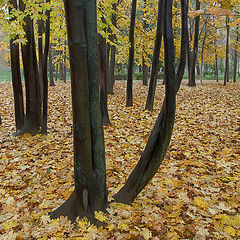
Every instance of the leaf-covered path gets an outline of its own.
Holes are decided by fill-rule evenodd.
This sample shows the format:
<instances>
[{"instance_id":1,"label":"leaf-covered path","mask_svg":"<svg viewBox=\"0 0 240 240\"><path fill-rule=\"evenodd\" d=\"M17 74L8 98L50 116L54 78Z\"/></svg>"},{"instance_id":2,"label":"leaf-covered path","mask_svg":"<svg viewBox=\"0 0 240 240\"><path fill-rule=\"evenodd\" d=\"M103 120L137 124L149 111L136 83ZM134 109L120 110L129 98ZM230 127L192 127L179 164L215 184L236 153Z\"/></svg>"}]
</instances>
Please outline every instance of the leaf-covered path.
<instances>
[{"instance_id":1,"label":"leaf-covered path","mask_svg":"<svg viewBox=\"0 0 240 240\"><path fill-rule=\"evenodd\" d=\"M50 220L47 213L61 204L70 194L73 189L73 158L70 84L63 84L58 82L56 87L50 88L49 98L49 134L45 136L38 135L34 136L26 135L19 137L12 136L15 130L14 123L13 101L11 85L7 83L0 84L0 112L3 122L0 129L0 239L101 239L240 239L240 132L235 131L240 125L240 83L234 84L229 83L227 87L214 83L210 83L194 88L183 86L179 92L175 125L172 140L166 157L157 174L150 183L130 206L119 204L113 201L113 196L125 182L127 177L137 162L146 143L151 129L159 112L164 95L164 89L163 85L158 85L155 105L152 113L144 110L147 88L138 83L134 83L134 107L125 108L125 82L115 84L115 95L109 97L109 112L112 125L105 127L105 131L107 170L107 179L109 194L109 203L108 214L98 213L96 217L105 224L98 228L90 224L85 220L79 220L77 230L64 218Z\"/></svg>"}]
</instances>

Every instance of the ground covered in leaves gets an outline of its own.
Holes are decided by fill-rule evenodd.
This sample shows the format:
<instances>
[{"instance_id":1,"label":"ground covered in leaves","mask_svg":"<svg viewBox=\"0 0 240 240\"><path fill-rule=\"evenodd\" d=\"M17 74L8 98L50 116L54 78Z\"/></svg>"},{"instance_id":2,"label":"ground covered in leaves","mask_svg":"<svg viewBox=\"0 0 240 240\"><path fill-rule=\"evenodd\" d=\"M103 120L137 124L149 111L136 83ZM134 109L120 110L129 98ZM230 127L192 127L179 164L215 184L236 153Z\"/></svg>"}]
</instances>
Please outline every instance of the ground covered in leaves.
<instances>
[{"instance_id":1,"label":"ground covered in leaves","mask_svg":"<svg viewBox=\"0 0 240 240\"><path fill-rule=\"evenodd\" d=\"M125 82L118 82L115 86L115 94L109 97L109 112L112 125L105 127L105 136L107 171L107 181L109 193L109 203L108 214L96 213L96 217L104 224L100 227L92 226L86 219L78 220L76 229L66 218L50 220L47 214L65 201L73 190L73 153L70 85L57 82L57 86L49 89L49 132L47 136L38 135L34 136L28 135L17 137L13 136L15 129L14 124L13 101L11 85L7 83L0 84L0 112L3 122L0 129L0 239L87 239L155 239L240 239L240 132L235 131L240 125L240 84L229 84L225 87L214 82L193 88L182 86L177 98L177 108L175 125L171 143L166 157L157 174L137 198L132 205L125 205L114 202L112 197L123 185L141 155L162 103L164 95L164 86L158 84L155 104L153 112L144 111L147 89L139 83L134 83L134 107L125 108Z\"/></svg>"}]
</instances>

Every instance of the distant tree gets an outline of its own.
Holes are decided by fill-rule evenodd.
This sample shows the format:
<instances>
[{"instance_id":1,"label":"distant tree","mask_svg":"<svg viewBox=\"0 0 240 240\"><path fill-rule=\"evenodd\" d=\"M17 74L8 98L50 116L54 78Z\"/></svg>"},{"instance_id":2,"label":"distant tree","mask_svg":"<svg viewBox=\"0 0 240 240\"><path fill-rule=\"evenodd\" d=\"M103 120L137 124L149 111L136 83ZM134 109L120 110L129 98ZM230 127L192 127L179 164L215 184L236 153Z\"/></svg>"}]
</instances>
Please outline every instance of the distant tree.
<instances>
[{"instance_id":1,"label":"distant tree","mask_svg":"<svg viewBox=\"0 0 240 240\"><path fill-rule=\"evenodd\" d=\"M238 52L236 48L238 46L239 42L239 23L236 28L236 36L237 34L235 42L234 56L234 60L233 73L233 82L236 82L237 72L238 55Z\"/></svg>"},{"instance_id":2,"label":"distant tree","mask_svg":"<svg viewBox=\"0 0 240 240\"><path fill-rule=\"evenodd\" d=\"M195 75L195 71L197 58L198 50L199 33L200 15L199 15L195 17L194 22L195 20L194 32L194 36L193 49L190 48L190 42L188 45L188 81L187 85L190 86L196 86ZM196 10L200 10L200 4L199 0L196 0ZM189 43L189 40L188 41Z\"/></svg>"},{"instance_id":3,"label":"distant tree","mask_svg":"<svg viewBox=\"0 0 240 240\"><path fill-rule=\"evenodd\" d=\"M230 31L229 20L229 16L226 16L226 28L227 32L226 39L226 51L225 64L224 79L224 85L225 87L228 81L229 83L229 37Z\"/></svg>"}]
</instances>

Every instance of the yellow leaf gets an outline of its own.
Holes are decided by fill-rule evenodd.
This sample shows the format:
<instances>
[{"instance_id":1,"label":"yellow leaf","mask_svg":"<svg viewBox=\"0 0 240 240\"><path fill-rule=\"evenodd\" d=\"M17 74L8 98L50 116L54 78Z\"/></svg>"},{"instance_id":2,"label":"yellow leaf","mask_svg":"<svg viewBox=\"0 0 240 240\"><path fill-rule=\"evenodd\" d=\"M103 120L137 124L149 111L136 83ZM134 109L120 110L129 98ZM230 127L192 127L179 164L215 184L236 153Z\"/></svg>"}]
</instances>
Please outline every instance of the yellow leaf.
<instances>
[{"instance_id":1,"label":"yellow leaf","mask_svg":"<svg viewBox=\"0 0 240 240\"><path fill-rule=\"evenodd\" d=\"M204 209L208 208L209 205L208 204L205 200L204 202L204 199L200 197L195 197L194 199L194 203L195 205Z\"/></svg>"},{"instance_id":2,"label":"yellow leaf","mask_svg":"<svg viewBox=\"0 0 240 240\"><path fill-rule=\"evenodd\" d=\"M95 214L95 218L101 222L103 222L107 219L106 218L103 213L102 211L97 212L96 210L94 213Z\"/></svg>"},{"instance_id":3,"label":"yellow leaf","mask_svg":"<svg viewBox=\"0 0 240 240\"><path fill-rule=\"evenodd\" d=\"M233 227L229 226L228 225L225 229L225 232L229 235L233 237L235 237L236 233L236 231Z\"/></svg>"}]
</instances>

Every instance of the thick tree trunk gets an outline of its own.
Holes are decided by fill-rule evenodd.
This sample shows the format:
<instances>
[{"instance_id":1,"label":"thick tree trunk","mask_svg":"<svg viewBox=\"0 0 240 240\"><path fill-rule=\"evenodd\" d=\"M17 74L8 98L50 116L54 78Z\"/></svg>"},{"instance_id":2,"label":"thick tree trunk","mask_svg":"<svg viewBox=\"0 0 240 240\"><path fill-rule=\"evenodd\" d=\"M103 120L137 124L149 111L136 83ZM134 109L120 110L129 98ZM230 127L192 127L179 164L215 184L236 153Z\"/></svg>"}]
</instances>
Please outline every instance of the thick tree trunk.
<instances>
[{"instance_id":1,"label":"thick tree trunk","mask_svg":"<svg viewBox=\"0 0 240 240\"><path fill-rule=\"evenodd\" d=\"M226 86L226 83L229 82L229 37L230 29L229 22L229 18L230 17L226 16L226 27L227 31L226 42L226 53L225 64L224 79L224 86Z\"/></svg>"},{"instance_id":2,"label":"thick tree trunk","mask_svg":"<svg viewBox=\"0 0 240 240\"><path fill-rule=\"evenodd\" d=\"M234 52L234 59L233 74L233 82L236 82L237 70L238 54L237 50L235 49ZM239 28L239 24L236 29L237 34L235 48L237 47L238 46L239 38L239 34L238 30Z\"/></svg>"},{"instance_id":3,"label":"thick tree trunk","mask_svg":"<svg viewBox=\"0 0 240 240\"><path fill-rule=\"evenodd\" d=\"M149 85L147 100L146 102L145 109L152 111L153 109L154 99L158 73L159 67L159 57L160 53L161 45L163 30L165 10L163 5L165 1L163 0L159 0L158 3L158 11L157 28L155 42L153 55L152 66L152 70Z\"/></svg>"},{"instance_id":4,"label":"thick tree trunk","mask_svg":"<svg viewBox=\"0 0 240 240\"><path fill-rule=\"evenodd\" d=\"M23 128L21 130L18 134L26 133L30 133L35 134L39 132L41 121L41 114L40 93L40 89L39 76L37 62L34 34L33 26L33 22L30 17L31 16L26 16L24 20L25 20L24 30L26 34L27 43L21 46L22 52L23 63L26 93L26 115ZM25 5L23 0L19 0L19 7L21 11L25 11Z\"/></svg>"},{"instance_id":5,"label":"thick tree trunk","mask_svg":"<svg viewBox=\"0 0 240 240\"><path fill-rule=\"evenodd\" d=\"M174 48L172 26L172 1L167 0L165 6L165 18L164 37L165 59L166 89L166 96L162 108L149 139L146 147L137 165L129 177L126 184L124 186L115 196L116 201L128 204L132 203L135 198L152 178L155 174L164 158L170 141L175 117L176 99L176 94L180 86L184 71L186 60L186 49L187 27L187 0L181 0L182 16L182 36L181 55L177 78L177 83L175 79L174 58Z\"/></svg>"},{"instance_id":6,"label":"thick tree trunk","mask_svg":"<svg viewBox=\"0 0 240 240\"><path fill-rule=\"evenodd\" d=\"M23 94L21 76L20 68L19 53L19 44L14 44L13 41L17 39L12 39L14 40L10 40L10 49L11 63L12 83L14 97L14 101L15 117L16 129L17 131L23 128L24 124L24 111ZM10 0L10 4L12 4L13 8L17 9L18 9L16 0ZM12 9L10 6L9 11L10 13Z\"/></svg>"},{"instance_id":7,"label":"thick tree trunk","mask_svg":"<svg viewBox=\"0 0 240 240\"><path fill-rule=\"evenodd\" d=\"M190 86L196 86L195 74L196 60L197 62L198 47L199 33L200 15L196 17L195 18L195 25L194 42L193 49L194 50L190 51L190 46L189 49L188 53L189 67L189 71L188 75L189 80L187 85ZM199 0L196 0L196 10L199 10L200 8L200 4Z\"/></svg>"},{"instance_id":8,"label":"thick tree trunk","mask_svg":"<svg viewBox=\"0 0 240 240\"><path fill-rule=\"evenodd\" d=\"M81 217L86 216L90 221L94 222L94 211L105 210L107 203L106 177L104 149L103 128L99 104L98 64L97 53L97 36L96 13L96 4L95 0L64 0L67 28L71 70L72 99L73 111L74 149L74 168L75 190L66 202L51 214L52 218L58 217L62 215L66 216L73 221L79 216Z\"/></svg>"},{"instance_id":9,"label":"thick tree trunk","mask_svg":"<svg viewBox=\"0 0 240 240\"><path fill-rule=\"evenodd\" d=\"M99 71L100 75L100 104L101 114L103 122L104 125L108 125L111 124L110 121L108 113L107 100L108 95L107 94L107 87L108 77L109 77L107 73L108 72L107 61L108 63L107 56L107 46L106 41L100 34L99 37L99 47L100 67Z\"/></svg>"},{"instance_id":10,"label":"thick tree trunk","mask_svg":"<svg viewBox=\"0 0 240 240\"><path fill-rule=\"evenodd\" d=\"M133 77L134 59L134 32L135 24L136 10L137 0L132 0L131 17L130 27L129 34L129 41L130 45L129 50L128 71L127 87L126 102L126 107L132 106L133 104L132 85L133 87Z\"/></svg>"},{"instance_id":11,"label":"thick tree trunk","mask_svg":"<svg viewBox=\"0 0 240 240\"><path fill-rule=\"evenodd\" d=\"M55 86L53 75L53 67L52 52L50 48L49 53L49 70L50 82L50 86Z\"/></svg>"}]
</instances>

